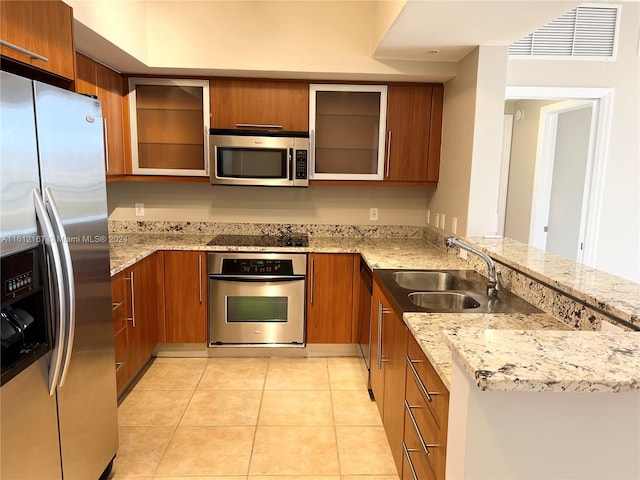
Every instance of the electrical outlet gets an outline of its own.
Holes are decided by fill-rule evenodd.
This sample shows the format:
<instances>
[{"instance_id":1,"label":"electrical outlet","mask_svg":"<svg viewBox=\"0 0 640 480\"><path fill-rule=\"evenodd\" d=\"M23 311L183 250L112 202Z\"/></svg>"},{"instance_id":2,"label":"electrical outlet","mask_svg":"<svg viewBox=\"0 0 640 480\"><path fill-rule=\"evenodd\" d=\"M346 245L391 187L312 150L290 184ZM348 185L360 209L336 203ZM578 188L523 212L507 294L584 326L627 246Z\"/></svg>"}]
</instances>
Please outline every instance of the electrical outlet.
<instances>
[{"instance_id":1,"label":"electrical outlet","mask_svg":"<svg viewBox=\"0 0 640 480\"><path fill-rule=\"evenodd\" d=\"M378 208L370 208L370 218L369 216L370 221L377 221L378 219Z\"/></svg>"},{"instance_id":2,"label":"electrical outlet","mask_svg":"<svg viewBox=\"0 0 640 480\"><path fill-rule=\"evenodd\" d=\"M425 218L425 222L428 226L430 222L430 210L428 209L426 211Z\"/></svg>"},{"instance_id":3,"label":"electrical outlet","mask_svg":"<svg viewBox=\"0 0 640 480\"><path fill-rule=\"evenodd\" d=\"M446 214L442 213L440 218L441 222L440 227L443 231L445 228L445 215Z\"/></svg>"},{"instance_id":4,"label":"electrical outlet","mask_svg":"<svg viewBox=\"0 0 640 480\"><path fill-rule=\"evenodd\" d=\"M144 203L136 203L134 204L135 210L135 215L141 217L145 216Z\"/></svg>"},{"instance_id":5,"label":"electrical outlet","mask_svg":"<svg viewBox=\"0 0 640 480\"><path fill-rule=\"evenodd\" d=\"M452 217L451 226L451 230L453 234L456 234L457 232L457 217Z\"/></svg>"}]
</instances>

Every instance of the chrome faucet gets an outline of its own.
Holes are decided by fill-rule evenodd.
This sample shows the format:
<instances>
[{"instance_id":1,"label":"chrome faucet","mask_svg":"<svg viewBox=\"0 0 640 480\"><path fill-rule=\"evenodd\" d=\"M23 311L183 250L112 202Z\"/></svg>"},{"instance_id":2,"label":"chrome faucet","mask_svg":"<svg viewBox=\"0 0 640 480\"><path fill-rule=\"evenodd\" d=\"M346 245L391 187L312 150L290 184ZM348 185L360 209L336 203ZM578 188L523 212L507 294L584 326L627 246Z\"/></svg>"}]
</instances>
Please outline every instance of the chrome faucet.
<instances>
[{"instance_id":1,"label":"chrome faucet","mask_svg":"<svg viewBox=\"0 0 640 480\"><path fill-rule=\"evenodd\" d=\"M488 279L487 292L488 296L493 297L497 296L497 291L500 289L495 264L492 258L486 254L454 237L448 237L445 241L446 246L449 247L456 246L477 255L485 261L488 266Z\"/></svg>"}]
</instances>

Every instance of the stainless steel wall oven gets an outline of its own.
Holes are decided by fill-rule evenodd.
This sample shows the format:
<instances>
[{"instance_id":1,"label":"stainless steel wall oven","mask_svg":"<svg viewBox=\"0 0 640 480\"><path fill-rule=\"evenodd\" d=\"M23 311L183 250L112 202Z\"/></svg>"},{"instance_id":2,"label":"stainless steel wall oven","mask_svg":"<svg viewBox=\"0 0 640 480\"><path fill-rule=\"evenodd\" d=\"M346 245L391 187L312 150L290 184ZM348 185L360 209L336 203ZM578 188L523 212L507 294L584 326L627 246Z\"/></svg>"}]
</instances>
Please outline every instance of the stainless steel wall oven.
<instances>
[{"instance_id":1,"label":"stainless steel wall oven","mask_svg":"<svg viewBox=\"0 0 640 480\"><path fill-rule=\"evenodd\" d=\"M303 347L305 343L306 254L234 252L232 253L208 253L209 329L209 345L291 346Z\"/></svg>"}]
</instances>

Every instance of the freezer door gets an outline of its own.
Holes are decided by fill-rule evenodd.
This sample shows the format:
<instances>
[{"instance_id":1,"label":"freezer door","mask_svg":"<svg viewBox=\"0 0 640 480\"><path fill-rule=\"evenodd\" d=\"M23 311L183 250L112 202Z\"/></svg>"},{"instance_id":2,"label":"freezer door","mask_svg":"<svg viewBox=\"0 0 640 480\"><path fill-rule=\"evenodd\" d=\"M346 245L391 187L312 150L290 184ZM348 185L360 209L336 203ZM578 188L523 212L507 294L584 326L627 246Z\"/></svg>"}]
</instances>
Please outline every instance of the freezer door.
<instances>
[{"instance_id":1,"label":"freezer door","mask_svg":"<svg viewBox=\"0 0 640 480\"><path fill-rule=\"evenodd\" d=\"M3 257L35 246L36 222L32 191L39 186L39 174L34 113L33 108L33 85L30 80L2 71L0 79L0 101L1 105L0 126L0 196L2 208L0 208L0 252Z\"/></svg>"},{"instance_id":2,"label":"freezer door","mask_svg":"<svg viewBox=\"0 0 640 480\"><path fill-rule=\"evenodd\" d=\"M55 396L49 396L47 388L48 366L48 356L44 356L0 388L1 453L0 458L0 479L61 479L56 402Z\"/></svg>"},{"instance_id":3,"label":"freezer door","mask_svg":"<svg viewBox=\"0 0 640 480\"><path fill-rule=\"evenodd\" d=\"M114 343L111 307L105 173L104 164L102 120L100 103L96 100L35 81L35 105L42 188L55 228L56 224L68 255L67 259L73 278L67 294L72 300L68 310L72 313L68 327L69 335L60 383L57 391L62 464L65 480L98 478L115 455L118 446Z\"/></svg>"}]
</instances>

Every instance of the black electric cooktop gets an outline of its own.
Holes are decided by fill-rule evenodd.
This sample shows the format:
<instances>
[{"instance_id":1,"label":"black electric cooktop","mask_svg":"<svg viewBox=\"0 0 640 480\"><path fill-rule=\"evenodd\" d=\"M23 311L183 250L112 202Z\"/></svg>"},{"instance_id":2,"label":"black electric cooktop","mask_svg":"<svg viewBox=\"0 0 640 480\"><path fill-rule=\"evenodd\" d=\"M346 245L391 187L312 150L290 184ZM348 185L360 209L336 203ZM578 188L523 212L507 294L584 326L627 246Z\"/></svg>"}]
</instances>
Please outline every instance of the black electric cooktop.
<instances>
[{"instance_id":1,"label":"black electric cooktop","mask_svg":"<svg viewBox=\"0 0 640 480\"><path fill-rule=\"evenodd\" d=\"M309 244L307 234L260 235L244 235L222 234L214 237L207 245L212 246L248 246L271 247L307 247Z\"/></svg>"}]
</instances>

